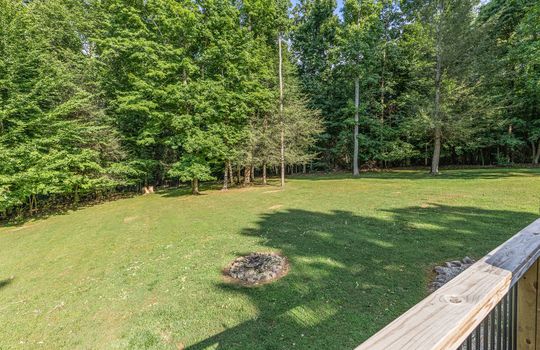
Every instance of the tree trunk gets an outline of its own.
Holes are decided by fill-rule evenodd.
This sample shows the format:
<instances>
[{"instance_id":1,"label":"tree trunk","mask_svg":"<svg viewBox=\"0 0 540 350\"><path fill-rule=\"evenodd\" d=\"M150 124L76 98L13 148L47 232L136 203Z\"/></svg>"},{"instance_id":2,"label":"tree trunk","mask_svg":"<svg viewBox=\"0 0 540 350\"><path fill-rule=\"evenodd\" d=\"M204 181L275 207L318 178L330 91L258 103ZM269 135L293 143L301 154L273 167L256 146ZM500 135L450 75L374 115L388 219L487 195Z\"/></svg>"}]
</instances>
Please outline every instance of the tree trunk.
<instances>
[{"instance_id":1,"label":"tree trunk","mask_svg":"<svg viewBox=\"0 0 540 350\"><path fill-rule=\"evenodd\" d=\"M508 163L512 163L513 161L513 154L512 149L509 145L507 148L507 161ZM508 128L508 135L511 136L513 132L513 127L511 123Z\"/></svg>"},{"instance_id":2,"label":"tree trunk","mask_svg":"<svg viewBox=\"0 0 540 350\"><path fill-rule=\"evenodd\" d=\"M228 163L228 172L229 176L228 177L231 182L231 184L234 184L234 179L232 167L231 161L226 162Z\"/></svg>"},{"instance_id":3,"label":"tree trunk","mask_svg":"<svg viewBox=\"0 0 540 350\"><path fill-rule=\"evenodd\" d=\"M251 177L251 182L254 183L255 181L255 165L254 167L252 164L250 173Z\"/></svg>"},{"instance_id":4,"label":"tree trunk","mask_svg":"<svg viewBox=\"0 0 540 350\"><path fill-rule=\"evenodd\" d=\"M432 174L438 174L439 172L439 166L441 147L441 133L440 126L437 126L435 131L434 144L434 148L432 160L431 171Z\"/></svg>"},{"instance_id":5,"label":"tree trunk","mask_svg":"<svg viewBox=\"0 0 540 350\"><path fill-rule=\"evenodd\" d=\"M439 174L439 166L441 147L442 130L441 129L440 103L441 87L442 54L441 49L441 21L440 16L442 16L443 8L442 0L439 0L438 5L439 17L436 32L436 61L435 84L435 103L434 120L435 124L434 147L431 170L431 174Z\"/></svg>"},{"instance_id":6,"label":"tree trunk","mask_svg":"<svg viewBox=\"0 0 540 350\"><path fill-rule=\"evenodd\" d=\"M355 104L354 127L354 145L353 168L353 175L358 177L359 173L358 159L359 153L358 137L359 131L359 76L355 80Z\"/></svg>"},{"instance_id":7,"label":"tree trunk","mask_svg":"<svg viewBox=\"0 0 540 350\"><path fill-rule=\"evenodd\" d=\"M540 153L540 141L539 139L537 146L535 154L533 158L533 164L537 164L539 163ZM533 148L534 150L534 146L533 144Z\"/></svg>"},{"instance_id":8,"label":"tree trunk","mask_svg":"<svg viewBox=\"0 0 540 350\"><path fill-rule=\"evenodd\" d=\"M75 186L74 193L74 203L77 205L79 201L79 195L78 186Z\"/></svg>"},{"instance_id":9,"label":"tree trunk","mask_svg":"<svg viewBox=\"0 0 540 350\"><path fill-rule=\"evenodd\" d=\"M262 179L263 185L267 185L267 167L266 162L263 162L262 169Z\"/></svg>"},{"instance_id":10,"label":"tree trunk","mask_svg":"<svg viewBox=\"0 0 540 350\"><path fill-rule=\"evenodd\" d=\"M380 118L381 126L384 125L385 100L385 76L386 54L386 45L385 43L383 50L383 58L382 67L381 78L380 95L381 113ZM381 131L381 137L382 135L382 129Z\"/></svg>"},{"instance_id":11,"label":"tree trunk","mask_svg":"<svg viewBox=\"0 0 540 350\"><path fill-rule=\"evenodd\" d=\"M484 153L482 149L480 149L480 153L479 156L480 154L481 165L484 166L485 166L485 162Z\"/></svg>"},{"instance_id":12,"label":"tree trunk","mask_svg":"<svg viewBox=\"0 0 540 350\"><path fill-rule=\"evenodd\" d=\"M196 178L192 180L192 194L194 195L196 195L200 194L199 189L199 180Z\"/></svg>"},{"instance_id":13,"label":"tree trunk","mask_svg":"<svg viewBox=\"0 0 540 350\"><path fill-rule=\"evenodd\" d=\"M225 163L224 170L224 179L223 184L222 191L224 191L228 190L228 183L229 165L230 161L226 161Z\"/></svg>"},{"instance_id":14,"label":"tree trunk","mask_svg":"<svg viewBox=\"0 0 540 350\"><path fill-rule=\"evenodd\" d=\"M305 174L306 174L307 170L306 167L306 163L303 163L302 173Z\"/></svg>"},{"instance_id":15,"label":"tree trunk","mask_svg":"<svg viewBox=\"0 0 540 350\"><path fill-rule=\"evenodd\" d=\"M237 184L240 185L241 181L241 169L240 165L237 165Z\"/></svg>"},{"instance_id":16,"label":"tree trunk","mask_svg":"<svg viewBox=\"0 0 540 350\"><path fill-rule=\"evenodd\" d=\"M283 67L282 56L282 52L281 33L278 36L279 60L279 102L280 124L280 157L281 173L280 184L283 189L285 185L285 151L284 128L284 109L283 76L282 71Z\"/></svg>"},{"instance_id":17,"label":"tree trunk","mask_svg":"<svg viewBox=\"0 0 540 350\"><path fill-rule=\"evenodd\" d=\"M250 184L251 180L251 166L245 166L244 171L244 185L246 185Z\"/></svg>"}]
</instances>

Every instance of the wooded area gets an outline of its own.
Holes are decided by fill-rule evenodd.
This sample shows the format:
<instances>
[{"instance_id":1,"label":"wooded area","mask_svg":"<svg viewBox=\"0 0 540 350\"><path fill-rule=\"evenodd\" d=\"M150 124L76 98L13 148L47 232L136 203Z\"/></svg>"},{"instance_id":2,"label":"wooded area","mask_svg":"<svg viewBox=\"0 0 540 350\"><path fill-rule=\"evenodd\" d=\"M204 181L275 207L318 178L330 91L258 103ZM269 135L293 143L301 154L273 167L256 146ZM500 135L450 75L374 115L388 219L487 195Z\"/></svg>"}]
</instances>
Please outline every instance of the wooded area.
<instances>
[{"instance_id":1,"label":"wooded area","mask_svg":"<svg viewBox=\"0 0 540 350\"><path fill-rule=\"evenodd\" d=\"M473 0L346 0L339 12L335 0L303 0L293 6L287 0L123 0L0 0L0 212L3 217L38 211L42 207L107 196L118 191L190 182L196 194L199 181L223 180L225 189L229 183L248 184L257 176L282 175L288 172L315 170L353 170L354 174L365 168L431 164L431 172L438 173L439 164L504 165L523 162L538 163L540 156L540 43L540 2L533 0L495 0L482 4Z\"/></svg>"}]
</instances>

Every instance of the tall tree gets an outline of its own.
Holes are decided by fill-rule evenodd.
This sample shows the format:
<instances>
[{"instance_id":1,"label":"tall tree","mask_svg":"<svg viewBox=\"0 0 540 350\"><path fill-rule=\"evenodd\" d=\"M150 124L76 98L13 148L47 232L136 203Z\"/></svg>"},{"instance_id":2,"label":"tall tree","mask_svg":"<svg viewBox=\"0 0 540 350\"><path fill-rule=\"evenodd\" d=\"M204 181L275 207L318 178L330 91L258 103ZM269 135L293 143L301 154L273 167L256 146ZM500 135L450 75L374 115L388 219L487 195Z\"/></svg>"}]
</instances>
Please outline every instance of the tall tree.
<instances>
[{"instance_id":1,"label":"tall tree","mask_svg":"<svg viewBox=\"0 0 540 350\"><path fill-rule=\"evenodd\" d=\"M367 88L371 83L371 81L376 80L376 74L374 70L376 58L376 50L381 27L380 26L380 16L381 8L378 2L367 0L349 0L345 2L343 11L344 19L343 28L340 38L340 50L345 66L345 71L352 76L354 83L354 126L353 141L354 145L353 150L353 175L359 175L359 132L360 110L360 79L364 80L362 86Z\"/></svg>"},{"instance_id":2,"label":"tall tree","mask_svg":"<svg viewBox=\"0 0 540 350\"><path fill-rule=\"evenodd\" d=\"M38 209L39 201L46 202L65 199L77 202L81 196L90 195L113 188L122 182L114 174L113 167L123 156L116 141L116 134L101 107L99 90L95 84L97 71L96 61L88 46L86 27L82 22L84 11L81 3L74 1L39 1L26 3L10 0L1 0L0 5L0 58L3 62L0 69L0 192L4 200L0 201L0 212L6 213L14 208L26 209L31 213Z\"/></svg>"}]
</instances>

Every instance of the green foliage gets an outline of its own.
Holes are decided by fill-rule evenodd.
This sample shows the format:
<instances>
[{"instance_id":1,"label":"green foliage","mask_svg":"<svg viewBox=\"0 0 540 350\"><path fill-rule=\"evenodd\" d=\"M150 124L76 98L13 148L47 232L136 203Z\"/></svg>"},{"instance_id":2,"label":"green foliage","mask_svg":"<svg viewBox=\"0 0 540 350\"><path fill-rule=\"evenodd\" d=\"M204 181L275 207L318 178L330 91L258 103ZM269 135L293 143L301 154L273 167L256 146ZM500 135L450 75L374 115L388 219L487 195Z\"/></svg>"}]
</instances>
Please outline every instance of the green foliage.
<instances>
[{"instance_id":1,"label":"green foliage","mask_svg":"<svg viewBox=\"0 0 540 350\"><path fill-rule=\"evenodd\" d=\"M31 210L41 203L78 200L82 196L95 196L125 188L135 190L142 186L174 185L181 181L216 179L234 167L247 181L254 171L273 172L280 164L282 131L286 163L325 169L349 168L352 163L356 107L354 103L355 81L359 79L359 157L362 162L381 167L424 164L432 151L436 134L442 136L442 163L477 164L507 164L526 161L537 163L540 157L540 53L538 36L540 7L535 0L493 0L481 6L472 0L384 1L347 0L339 10L334 0L302 0L292 8L288 0L252 0L235 3L227 0L148 0L32 1L0 0L0 212L4 215ZM284 115L279 114L278 37L284 38Z\"/></svg>"},{"instance_id":2,"label":"green foliage","mask_svg":"<svg viewBox=\"0 0 540 350\"><path fill-rule=\"evenodd\" d=\"M114 188L118 183L108 175L108 168L123 155L116 141L116 132L111 129L110 119L103 114L92 78L96 71L95 61L80 50L83 45L81 30L82 26L73 10L80 10L76 2L51 1L45 2L34 2L24 5L19 2L5 0L0 2L0 9L2 20L0 55L5 64L0 64L0 102L1 106L0 119L0 192L4 200L0 201L0 212L4 212L29 201L29 209L33 210L37 204L36 196L47 197L58 195L73 194L76 201L80 194L85 194L104 188Z\"/></svg>"}]
</instances>

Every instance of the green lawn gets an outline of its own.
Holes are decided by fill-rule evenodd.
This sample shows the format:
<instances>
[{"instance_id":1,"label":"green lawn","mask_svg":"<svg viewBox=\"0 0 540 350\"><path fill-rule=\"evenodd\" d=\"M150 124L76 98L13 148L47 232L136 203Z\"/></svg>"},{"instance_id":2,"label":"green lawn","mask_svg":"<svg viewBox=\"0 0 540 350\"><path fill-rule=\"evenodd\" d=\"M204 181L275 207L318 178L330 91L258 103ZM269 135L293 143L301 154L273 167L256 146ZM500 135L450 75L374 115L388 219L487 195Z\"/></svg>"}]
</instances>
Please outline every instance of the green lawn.
<instances>
[{"instance_id":1,"label":"green lawn","mask_svg":"<svg viewBox=\"0 0 540 350\"><path fill-rule=\"evenodd\" d=\"M347 176L301 177L289 180L285 192L274 186L206 192L199 197L176 191L115 201L15 226L0 227L0 348L60 348L105 349L109 348L200 349L351 349L425 296L431 267L437 263L466 256L480 257L538 217L540 202L540 170L450 170L435 178L418 171L364 174L356 180ZM221 279L221 269L236 256L253 251L280 251L290 259L291 273L277 282L255 288L228 285Z\"/></svg>"}]
</instances>

